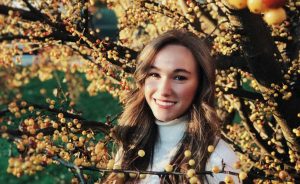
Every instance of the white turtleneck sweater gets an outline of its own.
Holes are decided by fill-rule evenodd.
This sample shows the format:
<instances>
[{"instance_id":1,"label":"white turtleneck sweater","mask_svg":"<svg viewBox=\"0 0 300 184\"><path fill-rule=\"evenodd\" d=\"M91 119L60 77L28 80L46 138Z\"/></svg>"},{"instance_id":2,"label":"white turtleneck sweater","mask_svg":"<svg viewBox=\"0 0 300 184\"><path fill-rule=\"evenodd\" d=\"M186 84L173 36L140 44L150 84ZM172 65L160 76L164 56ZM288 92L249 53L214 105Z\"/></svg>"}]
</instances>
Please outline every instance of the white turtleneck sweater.
<instances>
[{"instance_id":1,"label":"white turtleneck sweater","mask_svg":"<svg viewBox=\"0 0 300 184\"><path fill-rule=\"evenodd\" d=\"M147 170L158 171L164 171L165 166L170 162L172 157L176 152L180 145L178 144L182 138L184 134L188 120L187 116L184 116L177 119L167 122L162 122L157 120L155 122L158 126L158 140L155 146L153 162L152 168L149 166ZM234 152L225 141L221 139L216 146L215 150L211 155L207 162L206 167L206 171L211 171L212 167L217 166L221 169L222 167L222 159L226 165L225 170L239 173L239 170L234 169L233 165L238 159ZM223 181L227 174L214 174L214 176L207 175L207 181L205 181L205 184L213 184L217 184L222 181ZM159 177L155 175L147 175L147 177L139 181L140 184L160 184ZM237 176L232 176L235 184L241 183ZM121 158L120 152L118 152L116 156L116 162L120 162Z\"/></svg>"}]
</instances>

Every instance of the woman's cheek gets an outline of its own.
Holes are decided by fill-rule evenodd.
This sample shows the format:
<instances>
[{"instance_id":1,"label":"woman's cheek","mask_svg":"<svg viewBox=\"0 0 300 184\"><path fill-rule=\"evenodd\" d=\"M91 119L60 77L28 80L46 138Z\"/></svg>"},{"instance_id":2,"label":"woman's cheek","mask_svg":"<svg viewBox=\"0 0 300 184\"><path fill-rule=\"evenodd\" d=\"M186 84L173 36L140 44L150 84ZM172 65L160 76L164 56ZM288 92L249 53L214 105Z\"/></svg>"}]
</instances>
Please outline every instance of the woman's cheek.
<instances>
[{"instance_id":1,"label":"woman's cheek","mask_svg":"<svg viewBox=\"0 0 300 184\"><path fill-rule=\"evenodd\" d=\"M193 99L196 93L197 89L197 83L192 82L184 86L181 86L180 91L178 90L180 92L178 92L180 96L190 101L192 100L190 99Z\"/></svg>"},{"instance_id":2,"label":"woman's cheek","mask_svg":"<svg viewBox=\"0 0 300 184\"><path fill-rule=\"evenodd\" d=\"M148 90L152 90L156 88L157 84L155 83L158 83L154 80L148 79L150 80L146 81L145 86L147 89Z\"/></svg>"},{"instance_id":3,"label":"woman's cheek","mask_svg":"<svg viewBox=\"0 0 300 184\"><path fill-rule=\"evenodd\" d=\"M156 87L157 86L155 81L151 80L147 80L146 82L145 80L144 92L146 97L150 95L155 91Z\"/></svg>"}]
</instances>

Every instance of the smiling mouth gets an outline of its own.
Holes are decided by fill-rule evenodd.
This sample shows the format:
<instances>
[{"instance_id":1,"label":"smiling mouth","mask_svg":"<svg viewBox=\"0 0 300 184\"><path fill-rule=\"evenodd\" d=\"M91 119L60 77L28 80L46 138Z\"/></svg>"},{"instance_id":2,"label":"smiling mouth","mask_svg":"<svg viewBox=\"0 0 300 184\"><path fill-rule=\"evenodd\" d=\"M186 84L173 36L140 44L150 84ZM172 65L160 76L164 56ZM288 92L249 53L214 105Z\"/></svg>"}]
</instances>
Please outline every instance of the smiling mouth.
<instances>
[{"instance_id":1,"label":"smiling mouth","mask_svg":"<svg viewBox=\"0 0 300 184\"><path fill-rule=\"evenodd\" d=\"M162 100L154 99L155 103L159 106L163 108L167 108L171 107L177 103L172 101L168 101Z\"/></svg>"}]
</instances>

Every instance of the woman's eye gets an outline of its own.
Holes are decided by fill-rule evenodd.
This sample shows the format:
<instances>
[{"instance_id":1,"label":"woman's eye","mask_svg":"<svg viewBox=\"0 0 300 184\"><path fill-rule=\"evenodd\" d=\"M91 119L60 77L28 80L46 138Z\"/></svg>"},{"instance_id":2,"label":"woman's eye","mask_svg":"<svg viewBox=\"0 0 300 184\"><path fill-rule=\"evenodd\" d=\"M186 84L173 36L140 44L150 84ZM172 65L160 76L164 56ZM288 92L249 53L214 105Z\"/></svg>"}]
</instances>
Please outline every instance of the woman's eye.
<instances>
[{"instance_id":1,"label":"woman's eye","mask_svg":"<svg viewBox=\"0 0 300 184\"><path fill-rule=\"evenodd\" d=\"M180 81L188 79L184 76L175 76L174 79L176 80L180 80Z\"/></svg>"},{"instance_id":2,"label":"woman's eye","mask_svg":"<svg viewBox=\"0 0 300 184\"><path fill-rule=\"evenodd\" d=\"M149 72L148 77L158 78L159 76L159 74L155 73L150 73Z\"/></svg>"}]
</instances>

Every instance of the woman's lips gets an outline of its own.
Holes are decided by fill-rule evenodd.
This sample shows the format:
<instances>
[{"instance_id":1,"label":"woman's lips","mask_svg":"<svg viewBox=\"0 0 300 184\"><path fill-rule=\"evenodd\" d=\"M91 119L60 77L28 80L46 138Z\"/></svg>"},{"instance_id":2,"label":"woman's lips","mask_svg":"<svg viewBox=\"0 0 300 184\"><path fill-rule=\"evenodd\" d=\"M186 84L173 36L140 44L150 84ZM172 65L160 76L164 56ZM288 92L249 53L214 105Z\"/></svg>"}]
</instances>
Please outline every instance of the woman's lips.
<instances>
[{"instance_id":1,"label":"woman's lips","mask_svg":"<svg viewBox=\"0 0 300 184\"><path fill-rule=\"evenodd\" d=\"M155 103L161 108L166 109L170 108L176 104L176 102L172 101L164 100L154 99Z\"/></svg>"}]
</instances>

